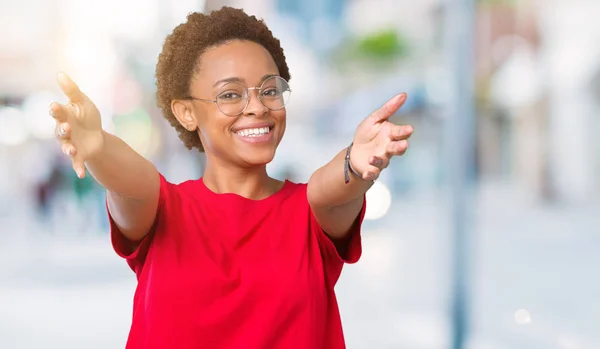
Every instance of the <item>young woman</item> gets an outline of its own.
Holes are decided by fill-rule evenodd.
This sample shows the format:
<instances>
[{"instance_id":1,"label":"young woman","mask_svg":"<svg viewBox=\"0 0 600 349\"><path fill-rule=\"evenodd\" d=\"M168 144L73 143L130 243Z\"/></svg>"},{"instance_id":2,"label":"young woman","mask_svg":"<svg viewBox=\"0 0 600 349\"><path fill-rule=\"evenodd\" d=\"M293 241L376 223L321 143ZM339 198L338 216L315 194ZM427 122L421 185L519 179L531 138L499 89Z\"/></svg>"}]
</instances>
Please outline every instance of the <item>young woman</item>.
<instances>
[{"instance_id":1,"label":"young woman","mask_svg":"<svg viewBox=\"0 0 600 349\"><path fill-rule=\"evenodd\" d=\"M58 74L58 83L71 102L65 105L53 102L50 108L56 123L56 135L79 177L84 177L86 170L106 189L112 242L117 253L125 259L136 274L138 283L134 298L133 319L126 348L319 348L336 349L345 347L339 312L334 291L344 263L355 263L361 255L360 231L365 209L365 193L393 157L405 153L413 127L395 125L386 120L405 102L406 94L397 95L359 125L349 147L340 151L330 162L316 171L305 185L270 178L265 167L273 158L286 129L286 103L291 92L288 83L290 75L280 43L262 21L237 9L225 7L210 14L193 13L166 38L156 69L158 105L185 145L205 152L207 159L204 177L179 184L169 183L153 165L118 138L102 130L99 112L95 106L64 73Z\"/></svg>"}]
</instances>

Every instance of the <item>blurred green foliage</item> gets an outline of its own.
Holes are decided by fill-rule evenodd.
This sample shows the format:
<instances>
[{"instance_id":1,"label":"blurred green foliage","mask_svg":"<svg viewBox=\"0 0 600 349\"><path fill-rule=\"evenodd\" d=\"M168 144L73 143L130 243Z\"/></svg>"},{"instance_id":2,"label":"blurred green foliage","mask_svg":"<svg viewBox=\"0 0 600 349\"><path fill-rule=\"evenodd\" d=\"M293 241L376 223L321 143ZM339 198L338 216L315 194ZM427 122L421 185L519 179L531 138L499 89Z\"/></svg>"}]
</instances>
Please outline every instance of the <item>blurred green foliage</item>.
<instances>
[{"instance_id":1,"label":"blurred green foliage","mask_svg":"<svg viewBox=\"0 0 600 349\"><path fill-rule=\"evenodd\" d=\"M399 60L404 58L409 55L410 50L408 42L395 28L387 28L363 36L351 37L345 41L335 50L331 54L330 60L336 70L345 70L345 68L358 65L374 66L383 71L387 65L392 65Z\"/></svg>"},{"instance_id":2,"label":"blurred green foliage","mask_svg":"<svg viewBox=\"0 0 600 349\"><path fill-rule=\"evenodd\" d=\"M392 29L383 30L361 38L358 38L356 48L357 53L363 56L375 59L380 59L397 58L404 55L407 50L407 44L399 35L397 31Z\"/></svg>"}]
</instances>

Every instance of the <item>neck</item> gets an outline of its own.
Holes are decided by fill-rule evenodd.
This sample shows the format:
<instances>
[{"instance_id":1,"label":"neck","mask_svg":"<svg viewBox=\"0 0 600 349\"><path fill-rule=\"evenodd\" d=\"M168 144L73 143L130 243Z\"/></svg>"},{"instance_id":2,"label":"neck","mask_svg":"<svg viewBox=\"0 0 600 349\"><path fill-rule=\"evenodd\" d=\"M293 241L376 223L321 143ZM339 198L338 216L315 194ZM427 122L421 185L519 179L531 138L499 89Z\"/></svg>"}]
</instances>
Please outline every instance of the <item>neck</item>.
<instances>
[{"instance_id":1,"label":"neck","mask_svg":"<svg viewBox=\"0 0 600 349\"><path fill-rule=\"evenodd\" d=\"M233 193L249 199L258 200L263 199L275 193L282 187L283 183L275 179L269 177L266 169L266 165L243 167L222 164L219 160L207 155L206 167L203 177L203 181L207 188L216 193Z\"/></svg>"}]
</instances>

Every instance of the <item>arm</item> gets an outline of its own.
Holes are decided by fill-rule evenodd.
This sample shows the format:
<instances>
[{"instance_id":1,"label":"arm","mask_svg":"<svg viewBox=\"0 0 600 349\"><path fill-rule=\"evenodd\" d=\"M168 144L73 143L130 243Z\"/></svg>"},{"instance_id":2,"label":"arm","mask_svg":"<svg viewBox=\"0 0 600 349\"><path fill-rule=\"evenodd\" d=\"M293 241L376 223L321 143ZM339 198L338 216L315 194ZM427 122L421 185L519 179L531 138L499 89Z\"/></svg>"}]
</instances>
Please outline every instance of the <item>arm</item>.
<instances>
[{"instance_id":1,"label":"arm","mask_svg":"<svg viewBox=\"0 0 600 349\"><path fill-rule=\"evenodd\" d=\"M309 203L317 221L325 232L334 240L341 240L345 238L359 214L364 202L364 196L367 191L372 185L373 181L366 181L352 174L350 176L350 181L346 184L343 171L346 151L345 149L335 156L329 163L315 171L308 182L307 195Z\"/></svg>"},{"instance_id":2,"label":"arm","mask_svg":"<svg viewBox=\"0 0 600 349\"><path fill-rule=\"evenodd\" d=\"M411 126L397 126L387 120L399 109L406 99L406 94L400 94L391 99L381 108L373 113L358 126L351 151L349 161L351 165L360 175L350 174L348 184L345 180L345 158L346 150L340 152L326 165L316 171L311 177L308 184L307 193L308 200L316 220L333 241L340 241L347 237L362 208L364 201L364 196L382 170L388 166L390 159L394 156L404 154L408 146L407 140L412 134L413 130Z\"/></svg>"},{"instance_id":3,"label":"arm","mask_svg":"<svg viewBox=\"0 0 600 349\"><path fill-rule=\"evenodd\" d=\"M103 131L104 139L104 145L102 151L86 162L86 166L95 180L107 190L107 203L108 209L115 223L123 234L131 241L140 241L147 234L155 220L158 205L160 181L158 172L154 165L135 151L119 138Z\"/></svg>"},{"instance_id":4,"label":"arm","mask_svg":"<svg viewBox=\"0 0 600 349\"><path fill-rule=\"evenodd\" d=\"M62 145L62 151L71 158L74 170L80 178L85 177L85 166L98 183L107 189L108 209L117 226L128 240L139 241L148 233L155 219L159 200L160 178L157 170L150 162L137 153L118 137L108 134L102 130L100 113L94 104L66 74L59 74L58 81L61 88L70 100L65 106L55 102L50 104L50 114L56 119L56 134Z\"/></svg>"}]
</instances>

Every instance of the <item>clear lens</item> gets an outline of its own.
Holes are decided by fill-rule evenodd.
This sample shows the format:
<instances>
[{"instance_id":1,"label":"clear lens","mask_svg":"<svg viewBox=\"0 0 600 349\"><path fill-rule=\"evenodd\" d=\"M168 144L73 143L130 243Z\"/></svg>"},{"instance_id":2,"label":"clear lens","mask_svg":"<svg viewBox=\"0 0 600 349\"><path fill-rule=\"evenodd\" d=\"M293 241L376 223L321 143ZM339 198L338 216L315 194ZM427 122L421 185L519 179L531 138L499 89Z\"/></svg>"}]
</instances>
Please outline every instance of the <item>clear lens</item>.
<instances>
[{"instance_id":1,"label":"clear lens","mask_svg":"<svg viewBox=\"0 0 600 349\"><path fill-rule=\"evenodd\" d=\"M217 96L217 104L219 108L224 114L233 116L238 115L244 110L247 104L248 99L247 93L247 89L242 85L238 83L231 83L224 86L221 90Z\"/></svg>"},{"instance_id":2,"label":"clear lens","mask_svg":"<svg viewBox=\"0 0 600 349\"><path fill-rule=\"evenodd\" d=\"M278 110L284 108L288 101L291 93L288 83L284 79L280 77L271 77L264 81L261 88L260 93L261 91L260 97L264 106L272 110Z\"/></svg>"}]
</instances>

